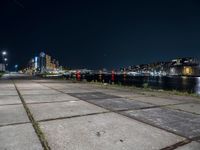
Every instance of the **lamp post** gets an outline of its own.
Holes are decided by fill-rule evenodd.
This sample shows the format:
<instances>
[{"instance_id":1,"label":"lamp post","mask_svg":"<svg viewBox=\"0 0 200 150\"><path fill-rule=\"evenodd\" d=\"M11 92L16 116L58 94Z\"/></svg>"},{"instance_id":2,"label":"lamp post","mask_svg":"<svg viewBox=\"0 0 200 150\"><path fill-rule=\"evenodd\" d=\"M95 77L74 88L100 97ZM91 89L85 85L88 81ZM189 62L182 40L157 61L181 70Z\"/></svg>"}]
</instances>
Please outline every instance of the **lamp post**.
<instances>
[{"instance_id":1,"label":"lamp post","mask_svg":"<svg viewBox=\"0 0 200 150\"><path fill-rule=\"evenodd\" d=\"M7 55L7 53L8 52L4 51L2 53L3 56Z\"/></svg>"},{"instance_id":2,"label":"lamp post","mask_svg":"<svg viewBox=\"0 0 200 150\"><path fill-rule=\"evenodd\" d=\"M5 70L6 72L6 68L8 59L6 58L4 58L4 62Z\"/></svg>"},{"instance_id":3,"label":"lamp post","mask_svg":"<svg viewBox=\"0 0 200 150\"><path fill-rule=\"evenodd\" d=\"M4 57L8 54L7 53L6 51L3 51L1 52L2 56L2 71L4 71L3 68L3 64L5 66L6 62L7 62L7 58ZM5 67L5 68L6 68L7 67Z\"/></svg>"},{"instance_id":4,"label":"lamp post","mask_svg":"<svg viewBox=\"0 0 200 150\"><path fill-rule=\"evenodd\" d=\"M17 64L14 66L15 68L16 73L18 70L18 65Z\"/></svg>"}]
</instances>

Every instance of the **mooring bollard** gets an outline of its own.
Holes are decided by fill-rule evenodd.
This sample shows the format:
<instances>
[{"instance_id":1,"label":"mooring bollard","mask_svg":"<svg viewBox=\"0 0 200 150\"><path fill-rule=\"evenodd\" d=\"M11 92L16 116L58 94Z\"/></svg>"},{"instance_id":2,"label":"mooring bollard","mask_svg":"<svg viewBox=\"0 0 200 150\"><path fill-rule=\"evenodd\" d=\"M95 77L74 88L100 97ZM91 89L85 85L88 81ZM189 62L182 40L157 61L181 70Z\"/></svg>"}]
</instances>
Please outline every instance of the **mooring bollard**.
<instances>
[{"instance_id":1,"label":"mooring bollard","mask_svg":"<svg viewBox=\"0 0 200 150\"><path fill-rule=\"evenodd\" d=\"M78 70L76 73L76 78L79 82L81 79L81 72Z\"/></svg>"},{"instance_id":2,"label":"mooring bollard","mask_svg":"<svg viewBox=\"0 0 200 150\"><path fill-rule=\"evenodd\" d=\"M115 79L115 72L116 71L112 70L111 77L112 85L114 83Z\"/></svg>"}]
</instances>

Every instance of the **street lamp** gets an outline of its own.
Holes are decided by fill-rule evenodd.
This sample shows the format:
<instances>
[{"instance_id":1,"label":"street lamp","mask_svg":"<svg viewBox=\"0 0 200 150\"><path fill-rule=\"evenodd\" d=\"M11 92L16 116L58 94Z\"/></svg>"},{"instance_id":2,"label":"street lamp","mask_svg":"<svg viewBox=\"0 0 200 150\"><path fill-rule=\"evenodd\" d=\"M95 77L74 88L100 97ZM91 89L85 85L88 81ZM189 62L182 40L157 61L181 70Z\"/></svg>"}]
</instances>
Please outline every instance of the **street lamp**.
<instances>
[{"instance_id":1,"label":"street lamp","mask_svg":"<svg viewBox=\"0 0 200 150\"><path fill-rule=\"evenodd\" d=\"M2 62L4 66L5 64L5 71L6 69L6 64L4 63L6 63L8 59L4 57L7 55L7 50L6 52L5 50L1 52L2 58ZM4 70L2 66L2 72Z\"/></svg>"},{"instance_id":2,"label":"street lamp","mask_svg":"<svg viewBox=\"0 0 200 150\"><path fill-rule=\"evenodd\" d=\"M7 55L7 53L8 52L4 51L2 53L3 56Z\"/></svg>"},{"instance_id":3,"label":"street lamp","mask_svg":"<svg viewBox=\"0 0 200 150\"><path fill-rule=\"evenodd\" d=\"M14 67L15 67L15 70L17 73L18 67L17 63Z\"/></svg>"}]
</instances>

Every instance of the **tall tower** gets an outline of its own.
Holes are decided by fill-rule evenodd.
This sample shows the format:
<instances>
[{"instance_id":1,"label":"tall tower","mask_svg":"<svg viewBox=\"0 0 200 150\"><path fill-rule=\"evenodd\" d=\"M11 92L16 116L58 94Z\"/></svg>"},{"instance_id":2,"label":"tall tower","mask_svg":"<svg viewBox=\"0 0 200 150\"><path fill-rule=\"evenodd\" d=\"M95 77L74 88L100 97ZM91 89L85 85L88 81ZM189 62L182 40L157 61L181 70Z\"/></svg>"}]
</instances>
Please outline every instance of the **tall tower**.
<instances>
[{"instance_id":1,"label":"tall tower","mask_svg":"<svg viewBox=\"0 0 200 150\"><path fill-rule=\"evenodd\" d=\"M45 54L46 53L42 52L40 54L40 72L43 73L45 69L46 64L45 61Z\"/></svg>"}]
</instances>

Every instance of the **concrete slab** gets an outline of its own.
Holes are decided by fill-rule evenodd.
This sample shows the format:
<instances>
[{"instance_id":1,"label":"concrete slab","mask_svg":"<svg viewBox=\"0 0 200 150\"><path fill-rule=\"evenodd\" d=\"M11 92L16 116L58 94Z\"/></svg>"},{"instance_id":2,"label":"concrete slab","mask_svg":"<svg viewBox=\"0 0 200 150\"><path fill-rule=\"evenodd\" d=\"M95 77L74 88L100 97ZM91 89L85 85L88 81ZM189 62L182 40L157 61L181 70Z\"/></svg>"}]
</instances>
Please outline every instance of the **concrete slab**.
<instances>
[{"instance_id":1,"label":"concrete slab","mask_svg":"<svg viewBox=\"0 0 200 150\"><path fill-rule=\"evenodd\" d=\"M28 106L32 113L34 117L37 121L49 119L54 119L58 118L75 116L80 115L84 115L88 114L105 112L108 111L104 109L88 103L83 101L68 101L68 102L50 103L32 104L28 104Z\"/></svg>"},{"instance_id":2,"label":"concrete slab","mask_svg":"<svg viewBox=\"0 0 200 150\"><path fill-rule=\"evenodd\" d=\"M34 86L30 85L29 87L18 87L19 90L39 90L37 89L44 90L52 90L50 88L43 86Z\"/></svg>"},{"instance_id":3,"label":"concrete slab","mask_svg":"<svg viewBox=\"0 0 200 150\"><path fill-rule=\"evenodd\" d=\"M163 96L169 99L174 99L187 102L200 101L200 99L198 97L186 96L170 95L169 95L166 97L166 95L163 95Z\"/></svg>"},{"instance_id":4,"label":"concrete slab","mask_svg":"<svg viewBox=\"0 0 200 150\"><path fill-rule=\"evenodd\" d=\"M140 94L134 93L130 91L129 92L116 90L102 89L95 89L96 91L101 92L108 94L114 95L125 98L131 98L144 97L144 95Z\"/></svg>"},{"instance_id":5,"label":"concrete slab","mask_svg":"<svg viewBox=\"0 0 200 150\"><path fill-rule=\"evenodd\" d=\"M29 120L23 106L21 105L3 105L5 106L0 106L0 126L3 125L18 123L29 122Z\"/></svg>"},{"instance_id":6,"label":"concrete slab","mask_svg":"<svg viewBox=\"0 0 200 150\"><path fill-rule=\"evenodd\" d=\"M196 142L192 142L188 144L177 148L176 150L200 150L200 143Z\"/></svg>"},{"instance_id":7,"label":"concrete slab","mask_svg":"<svg viewBox=\"0 0 200 150\"><path fill-rule=\"evenodd\" d=\"M7 89L5 90L1 90L0 92L0 96L13 95L18 95L17 91L15 90L11 90Z\"/></svg>"},{"instance_id":8,"label":"concrete slab","mask_svg":"<svg viewBox=\"0 0 200 150\"><path fill-rule=\"evenodd\" d=\"M164 129L185 137L190 138L196 137L200 135L200 115L196 115L189 113L176 110L167 109L163 108L150 108L152 109L141 110L131 111L121 112L124 114L128 116L153 125Z\"/></svg>"},{"instance_id":9,"label":"concrete slab","mask_svg":"<svg viewBox=\"0 0 200 150\"><path fill-rule=\"evenodd\" d=\"M35 103L50 102L54 102L65 101L80 100L67 94L57 94L55 95L24 95L23 97L27 104L28 103Z\"/></svg>"},{"instance_id":10,"label":"concrete slab","mask_svg":"<svg viewBox=\"0 0 200 150\"><path fill-rule=\"evenodd\" d=\"M88 92L86 93L67 93L70 95L78 98L82 100L86 100L101 99L107 99L116 98L120 98L117 96L111 95L99 92Z\"/></svg>"},{"instance_id":11,"label":"concrete slab","mask_svg":"<svg viewBox=\"0 0 200 150\"><path fill-rule=\"evenodd\" d=\"M19 96L0 96L0 105L14 104L21 104L21 100L20 100Z\"/></svg>"},{"instance_id":12,"label":"concrete slab","mask_svg":"<svg viewBox=\"0 0 200 150\"><path fill-rule=\"evenodd\" d=\"M60 90L61 89L65 89L76 88L78 87L73 84L69 84L65 83L66 84L60 83L52 83L54 84L50 83L48 84L41 84L43 85L50 88L59 89Z\"/></svg>"},{"instance_id":13,"label":"concrete slab","mask_svg":"<svg viewBox=\"0 0 200 150\"><path fill-rule=\"evenodd\" d=\"M0 86L0 91L5 90L15 90L15 87L13 85L12 87Z\"/></svg>"},{"instance_id":14,"label":"concrete slab","mask_svg":"<svg viewBox=\"0 0 200 150\"><path fill-rule=\"evenodd\" d=\"M91 90L82 89L76 88L73 88L69 89L60 89L58 90L68 94L68 93L72 94L70 93L84 93L95 92Z\"/></svg>"},{"instance_id":15,"label":"concrete slab","mask_svg":"<svg viewBox=\"0 0 200 150\"><path fill-rule=\"evenodd\" d=\"M42 79L44 80L40 79L36 79L38 80L30 80L32 81L43 84L49 84L54 83L52 84L56 83L54 84L58 83L62 83L60 84L65 83L69 83L73 82L68 80L64 80L50 79Z\"/></svg>"},{"instance_id":16,"label":"concrete slab","mask_svg":"<svg viewBox=\"0 0 200 150\"><path fill-rule=\"evenodd\" d=\"M10 126L0 127L0 149L3 150L43 150L43 149L33 128L31 124L20 124L22 125L18 125Z\"/></svg>"},{"instance_id":17,"label":"concrete slab","mask_svg":"<svg viewBox=\"0 0 200 150\"><path fill-rule=\"evenodd\" d=\"M67 89L71 87L72 88L78 88L82 85L81 84L75 83L67 83L67 81L62 81L64 82L61 82L57 83L59 82L54 83L48 82L50 83L44 83L40 84L42 85L53 88L60 89Z\"/></svg>"},{"instance_id":18,"label":"concrete slab","mask_svg":"<svg viewBox=\"0 0 200 150\"><path fill-rule=\"evenodd\" d=\"M16 84L19 90L20 89L25 90L23 89L27 90L26 89L28 90L33 89L37 89L35 90L40 89L49 89L49 88L44 86L37 83L27 82L29 83L18 83Z\"/></svg>"},{"instance_id":19,"label":"concrete slab","mask_svg":"<svg viewBox=\"0 0 200 150\"><path fill-rule=\"evenodd\" d=\"M102 99L86 100L89 102L97 105L110 110L122 110L135 109L139 109L153 106L153 105L137 101L130 100L122 98L116 98L112 99Z\"/></svg>"},{"instance_id":20,"label":"concrete slab","mask_svg":"<svg viewBox=\"0 0 200 150\"><path fill-rule=\"evenodd\" d=\"M182 110L188 112L195 113L196 114L200 114L200 103L190 103L188 104L182 104L170 106L168 107L175 109Z\"/></svg>"},{"instance_id":21,"label":"concrete slab","mask_svg":"<svg viewBox=\"0 0 200 150\"><path fill-rule=\"evenodd\" d=\"M153 104L157 105L161 105L162 107L162 105L177 104L185 102L184 101L169 99L156 97L144 96L146 97L142 96L144 97L139 97L133 98L131 99L139 101Z\"/></svg>"},{"instance_id":22,"label":"concrete slab","mask_svg":"<svg viewBox=\"0 0 200 150\"><path fill-rule=\"evenodd\" d=\"M173 144L180 141L185 139L175 135L142 123L114 113L107 113L105 114L101 114L89 116L79 117L67 119L57 120L45 122L41 122L40 125L41 128L45 134L49 144L52 150L63 150L67 149L72 150L121 150L131 150L135 149L140 150L157 150Z\"/></svg>"},{"instance_id":23,"label":"concrete slab","mask_svg":"<svg viewBox=\"0 0 200 150\"><path fill-rule=\"evenodd\" d=\"M49 94L50 95L55 94L59 94L61 93L55 90L48 90L38 89L36 90L20 90L20 93L23 95L44 95L42 94L48 95Z\"/></svg>"},{"instance_id":24,"label":"concrete slab","mask_svg":"<svg viewBox=\"0 0 200 150\"><path fill-rule=\"evenodd\" d=\"M6 89L15 88L14 84L6 83L0 83L0 89Z\"/></svg>"}]
</instances>

